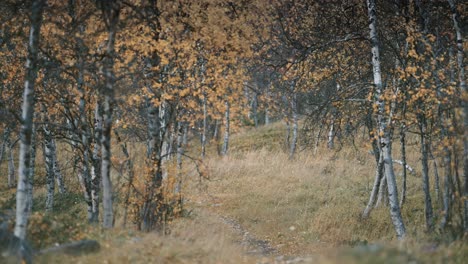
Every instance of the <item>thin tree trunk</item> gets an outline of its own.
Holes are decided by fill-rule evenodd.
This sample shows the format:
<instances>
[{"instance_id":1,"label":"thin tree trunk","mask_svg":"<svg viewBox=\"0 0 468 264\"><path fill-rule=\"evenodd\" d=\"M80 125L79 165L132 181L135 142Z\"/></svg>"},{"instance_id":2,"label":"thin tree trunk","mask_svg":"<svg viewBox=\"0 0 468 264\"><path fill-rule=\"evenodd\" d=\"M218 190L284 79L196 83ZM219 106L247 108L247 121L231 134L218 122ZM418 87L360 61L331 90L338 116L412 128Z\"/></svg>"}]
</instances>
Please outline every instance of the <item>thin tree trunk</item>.
<instances>
[{"instance_id":1,"label":"thin tree trunk","mask_svg":"<svg viewBox=\"0 0 468 264\"><path fill-rule=\"evenodd\" d=\"M388 194L387 189L388 189L387 185L387 181L386 177L382 177L379 188L378 196L377 200L375 204L375 208L377 208L381 206L382 204L385 206L389 205L388 204Z\"/></svg>"},{"instance_id":2,"label":"thin tree trunk","mask_svg":"<svg viewBox=\"0 0 468 264\"><path fill-rule=\"evenodd\" d=\"M13 148L10 142L7 143L8 149L8 188L13 188L16 184L16 176L14 160Z\"/></svg>"},{"instance_id":3,"label":"thin tree trunk","mask_svg":"<svg viewBox=\"0 0 468 264\"><path fill-rule=\"evenodd\" d=\"M384 169L383 157L381 154L377 163L377 166L375 174L374 182L370 197L366 207L363 212L362 214L362 218L368 218L376 202L380 187L382 179L383 181L384 175L383 171Z\"/></svg>"},{"instance_id":4,"label":"thin tree trunk","mask_svg":"<svg viewBox=\"0 0 468 264\"><path fill-rule=\"evenodd\" d=\"M439 175L437 162L435 157L432 157L433 161L434 177L434 187L436 198L437 204L441 205L440 204L441 199L440 184L440 179Z\"/></svg>"},{"instance_id":5,"label":"thin tree trunk","mask_svg":"<svg viewBox=\"0 0 468 264\"><path fill-rule=\"evenodd\" d=\"M459 169L459 160L457 152L458 153L459 153L457 148L455 144L453 146L452 144L453 162L454 167L453 172L453 176L454 190L458 195L463 195L462 190L459 172L458 167Z\"/></svg>"},{"instance_id":6,"label":"thin tree trunk","mask_svg":"<svg viewBox=\"0 0 468 264\"><path fill-rule=\"evenodd\" d=\"M380 64L380 55L377 28L377 17L375 0L367 0L369 20L370 38L372 46L372 60L374 83L376 90L374 103L376 104L378 113L378 134L380 141L381 155L383 155L384 167L384 172L386 177L389 197L391 218L398 238L403 239L406 233L405 226L403 222L399 205L397 188L393 165L391 147L391 132L385 112L385 104L381 97L383 95L384 89L382 82Z\"/></svg>"},{"instance_id":7,"label":"thin tree trunk","mask_svg":"<svg viewBox=\"0 0 468 264\"><path fill-rule=\"evenodd\" d=\"M376 170L374 179L374 183L372 188L370 197L365 209L364 210L362 216L363 218L367 218L374 207L375 202L376 203L380 190L380 186L381 182L384 177L384 168L383 157L380 152L377 142L376 138L374 136L374 130L371 112L369 111L366 116L365 122L368 132L369 139L371 140L372 149L372 153L374 156L376 163Z\"/></svg>"},{"instance_id":8,"label":"thin tree trunk","mask_svg":"<svg viewBox=\"0 0 468 264\"><path fill-rule=\"evenodd\" d=\"M82 189L84 198L87 206L87 218L88 222L93 222L93 209L91 195L91 178L90 174L91 168L94 164L90 165L91 156L90 155L90 129L87 118L86 95L87 93L84 88L84 70L85 72L84 54L86 47L83 40L76 33L75 38L75 42L76 48L75 52L77 59L76 66L78 70L77 83L77 89L80 95L79 108L79 113L81 113L79 121L79 132L76 136L76 140L81 142L82 146L82 158L75 154L75 166L80 184ZM72 18L72 23L77 23L75 8L77 4L74 0L70 0L69 5L69 13ZM77 143L72 140L72 145L75 153L77 149ZM84 27L79 25L78 29L81 35L84 33ZM95 145L99 145L99 138L95 138ZM96 171L97 167L94 168Z\"/></svg>"},{"instance_id":9,"label":"thin tree trunk","mask_svg":"<svg viewBox=\"0 0 468 264\"><path fill-rule=\"evenodd\" d=\"M230 105L227 99L225 102L225 108L226 106L225 113L225 127L223 144L222 153L223 156L227 155L227 154L229 147L230 129Z\"/></svg>"},{"instance_id":10,"label":"thin tree trunk","mask_svg":"<svg viewBox=\"0 0 468 264\"><path fill-rule=\"evenodd\" d=\"M290 145L291 131L291 127L290 123L288 119L290 118L288 116L287 119L285 123L286 127L285 142L285 149L289 149L288 148Z\"/></svg>"},{"instance_id":11,"label":"thin tree trunk","mask_svg":"<svg viewBox=\"0 0 468 264\"><path fill-rule=\"evenodd\" d=\"M292 136L290 144L289 159L295 158L294 157L296 150L298 138L298 119L297 98L297 93L293 91L293 97L291 101L292 115L293 126L292 127ZM295 80L292 85L295 86Z\"/></svg>"},{"instance_id":12,"label":"thin tree trunk","mask_svg":"<svg viewBox=\"0 0 468 264\"><path fill-rule=\"evenodd\" d=\"M34 0L32 3L32 9L30 18L31 24L28 47L28 53L26 65L26 74L24 88L22 111L22 122L20 132L20 139L21 137L20 147L18 177L18 183L16 199L16 221L14 235L23 240L25 239L29 213L27 204L28 190L28 179L30 164L31 141L34 111L34 85L36 80L38 67L37 61L39 46L40 30L43 10L46 0Z\"/></svg>"},{"instance_id":13,"label":"thin tree trunk","mask_svg":"<svg viewBox=\"0 0 468 264\"><path fill-rule=\"evenodd\" d=\"M90 223L91 222L93 214L92 206L91 191L91 185L89 173L89 165L87 161L86 160L88 157L84 154L83 158L79 158L78 162L77 171L79 182L81 186L83 193L84 199L87 206L87 219Z\"/></svg>"},{"instance_id":14,"label":"thin tree trunk","mask_svg":"<svg viewBox=\"0 0 468 264\"><path fill-rule=\"evenodd\" d=\"M256 91L255 91L253 96L252 107L252 113L254 122L254 126L257 127L258 127L258 96Z\"/></svg>"},{"instance_id":15,"label":"thin tree trunk","mask_svg":"<svg viewBox=\"0 0 468 264\"><path fill-rule=\"evenodd\" d=\"M160 156L161 162L162 178L163 180L167 179L168 175L168 171L166 167L167 166L162 166L169 158L169 144L168 142L169 140L167 135L169 130L169 120L170 114L169 109L169 105L167 102L163 101L159 107L160 133L160 138L162 146L161 147L161 152Z\"/></svg>"},{"instance_id":16,"label":"thin tree trunk","mask_svg":"<svg viewBox=\"0 0 468 264\"><path fill-rule=\"evenodd\" d=\"M95 122L94 127L94 142L95 142L92 154L91 160L90 175L91 179L90 179L92 210L92 215L90 221L92 223L97 223L99 219L99 207L100 201L99 197L101 184L102 180L101 175L99 169L100 163L100 159L101 145L97 143L102 136L102 124L101 105L97 102L94 114L95 118L94 119ZM88 151L89 153L89 147L87 147Z\"/></svg>"},{"instance_id":17,"label":"thin tree trunk","mask_svg":"<svg viewBox=\"0 0 468 264\"><path fill-rule=\"evenodd\" d=\"M402 187L400 203L400 207L404 207L403 206L406 200L407 184L407 171L406 150L406 124L402 123L400 127L400 144L401 150L402 170L403 168L402 177Z\"/></svg>"},{"instance_id":18,"label":"thin tree trunk","mask_svg":"<svg viewBox=\"0 0 468 264\"><path fill-rule=\"evenodd\" d=\"M184 155L183 136L185 130L184 129L184 125L182 122L178 122L177 125L178 129L177 130L177 173L176 184L174 192L176 195L180 195L182 187L182 156ZM217 122L216 125L217 127Z\"/></svg>"},{"instance_id":19,"label":"thin tree trunk","mask_svg":"<svg viewBox=\"0 0 468 264\"><path fill-rule=\"evenodd\" d=\"M418 118L420 130L421 156L422 172L422 179L423 181L422 185L425 198L425 213L426 227L428 231L432 231L433 227L433 214L432 203L430 194L429 171L428 160L428 156L429 146L427 138L427 123L426 118L423 114L419 114ZM424 109L421 110L424 111Z\"/></svg>"},{"instance_id":20,"label":"thin tree trunk","mask_svg":"<svg viewBox=\"0 0 468 264\"><path fill-rule=\"evenodd\" d=\"M215 121L215 126L213 135L214 141L218 155L220 155L220 143L219 145L220 137L220 122L217 118ZM184 126L183 129L183 138L186 137L186 126ZM183 147L184 146L186 145L182 143Z\"/></svg>"},{"instance_id":21,"label":"thin tree trunk","mask_svg":"<svg viewBox=\"0 0 468 264\"><path fill-rule=\"evenodd\" d=\"M117 131L114 131L116 138L118 143L120 143L121 149L126 159L125 164L126 162L126 168L128 176L128 181L125 195L124 199L123 220L122 227L126 227L128 212L128 208L130 197L132 192L131 191L133 186L134 174L133 162L131 158L130 157L129 152L127 146L127 144L122 142L120 136Z\"/></svg>"},{"instance_id":22,"label":"thin tree trunk","mask_svg":"<svg viewBox=\"0 0 468 264\"><path fill-rule=\"evenodd\" d=\"M105 2L101 3L102 7L102 12L108 28L108 37L105 57L103 63L103 71L105 78L105 85L102 92L103 97L103 127L101 139L101 173L103 189L103 228L112 228L114 224L113 208L112 185L110 172L111 164L111 141L112 119L114 99L114 86L115 78L113 69L114 65L114 48L120 9L118 2L114 0L107 3Z\"/></svg>"},{"instance_id":23,"label":"thin tree trunk","mask_svg":"<svg viewBox=\"0 0 468 264\"><path fill-rule=\"evenodd\" d=\"M57 152L56 141L54 138L52 141L52 150L53 166L53 170L55 179L57 183L57 188L58 186L59 193L63 194L67 191L66 190L63 177L58 161L57 156Z\"/></svg>"},{"instance_id":24,"label":"thin tree trunk","mask_svg":"<svg viewBox=\"0 0 468 264\"><path fill-rule=\"evenodd\" d=\"M315 140L314 149L314 155L316 155L318 150L319 142L321 137L322 131L324 126L323 123L321 123L319 128L319 132L318 130L316 138Z\"/></svg>"},{"instance_id":25,"label":"thin tree trunk","mask_svg":"<svg viewBox=\"0 0 468 264\"><path fill-rule=\"evenodd\" d=\"M189 125L187 124L186 123L183 127L183 133L182 144L184 147L184 148L188 146L188 131Z\"/></svg>"},{"instance_id":26,"label":"thin tree trunk","mask_svg":"<svg viewBox=\"0 0 468 264\"><path fill-rule=\"evenodd\" d=\"M335 121L333 117L329 128L328 136L327 147L329 149L334 149L334 140L335 136L334 121Z\"/></svg>"},{"instance_id":27,"label":"thin tree trunk","mask_svg":"<svg viewBox=\"0 0 468 264\"><path fill-rule=\"evenodd\" d=\"M208 120L207 105L207 95L205 91L203 93L203 123L201 141L201 157L204 158L205 156L206 149L207 133Z\"/></svg>"},{"instance_id":28,"label":"thin tree trunk","mask_svg":"<svg viewBox=\"0 0 468 264\"><path fill-rule=\"evenodd\" d=\"M443 149L444 155L444 168L445 172L444 178L444 182L443 205L443 210L442 219L440 225L440 229L445 229L447 225L450 221L451 215L451 204L452 188L451 157L451 153L448 147L444 145Z\"/></svg>"},{"instance_id":29,"label":"thin tree trunk","mask_svg":"<svg viewBox=\"0 0 468 264\"><path fill-rule=\"evenodd\" d=\"M162 131L160 108L149 104L148 107L148 127L150 139L148 152L150 155L148 159L150 163L150 178L146 185L144 196L144 203L140 213L141 220L140 229L144 231L148 231L152 229L158 219L155 219L158 208L158 204L160 201L160 188L163 180L161 164L162 164L161 157L164 133Z\"/></svg>"},{"instance_id":30,"label":"thin tree trunk","mask_svg":"<svg viewBox=\"0 0 468 264\"><path fill-rule=\"evenodd\" d=\"M463 176L464 186L462 196L463 194L464 206L464 214L463 218L464 228L464 232L468 234L468 103L466 97L468 92L466 83L465 74L464 56L463 43L463 38L461 29L459 23L459 15L457 9L456 0L448 0L451 8L453 23L456 32L457 42L457 60L459 72L459 86L462 93L463 121L464 134L463 135L464 148L463 155Z\"/></svg>"},{"instance_id":31,"label":"thin tree trunk","mask_svg":"<svg viewBox=\"0 0 468 264\"><path fill-rule=\"evenodd\" d=\"M47 121L45 118L45 125L43 126L44 138L44 142L43 149L44 157L46 172L46 189L47 191L45 209L47 213L53 211L54 198L55 190L55 180L53 166L53 156L52 152L53 147L51 131L49 129L47 125Z\"/></svg>"},{"instance_id":32,"label":"thin tree trunk","mask_svg":"<svg viewBox=\"0 0 468 264\"><path fill-rule=\"evenodd\" d=\"M175 157L176 157L177 149L177 143L178 127L178 123L176 119L176 115L172 115L174 116L171 119L171 131L169 139L168 154L168 159L171 160Z\"/></svg>"},{"instance_id":33,"label":"thin tree trunk","mask_svg":"<svg viewBox=\"0 0 468 264\"><path fill-rule=\"evenodd\" d=\"M28 178L28 183L27 187L28 191L28 199L27 210L29 214L32 212L33 204L33 187L35 171L36 151L37 151L36 140L36 127L33 122L32 134L31 141L31 151L30 168Z\"/></svg>"},{"instance_id":34,"label":"thin tree trunk","mask_svg":"<svg viewBox=\"0 0 468 264\"><path fill-rule=\"evenodd\" d=\"M452 199L453 189L452 176L452 161L451 152L448 146L445 143L443 146L443 153L444 181L443 200L442 198L443 207L442 218L440 224L440 229L445 229L449 223L451 219ZM449 128L451 124L449 121L450 117L450 113L448 109L442 108L443 105L440 105L439 112L440 117L442 125L441 128L442 141L446 140L450 142L452 138ZM455 72L453 66L453 51L452 47L449 47L449 55L450 77L450 81L452 84L455 80ZM445 95L439 89L439 96L444 97Z\"/></svg>"},{"instance_id":35,"label":"thin tree trunk","mask_svg":"<svg viewBox=\"0 0 468 264\"><path fill-rule=\"evenodd\" d=\"M265 107L265 125L269 125L270 123L270 107L269 109L270 100L271 94L270 96L271 90L270 92L270 87L271 86L267 85L266 90Z\"/></svg>"},{"instance_id":36,"label":"thin tree trunk","mask_svg":"<svg viewBox=\"0 0 468 264\"><path fill-rule=\"evenodd\" d=\"M3 139L0 151L0 164L2 163L4 156L5 151L8 146L7 145L8 141L9 143L10 132L11 134L10 127L7 126L4 131L3 135Z\"/></svg>"}]
</instances>

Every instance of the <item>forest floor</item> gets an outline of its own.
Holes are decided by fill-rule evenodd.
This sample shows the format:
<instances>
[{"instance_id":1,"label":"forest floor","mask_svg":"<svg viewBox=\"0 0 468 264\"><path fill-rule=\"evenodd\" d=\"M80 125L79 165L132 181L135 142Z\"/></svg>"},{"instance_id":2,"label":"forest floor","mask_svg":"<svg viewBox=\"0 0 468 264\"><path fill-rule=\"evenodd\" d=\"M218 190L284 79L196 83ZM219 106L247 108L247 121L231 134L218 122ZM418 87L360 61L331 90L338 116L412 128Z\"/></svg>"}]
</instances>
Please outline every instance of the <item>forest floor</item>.
<instances>
[{"instance_id":1,"label":"forest floor","mask_svg":"<svg viewBox=\"0 0 468 264\"><path fill-rule=\"evenodd\" d=\"M390 220L388 208L384 206L374 209L368 219L361 219L360 215L367 201L373 179L374 167L373 158L368 152L370 147L366 141L355 142L354 147L339 147L332 151L320 146L316 154L306 151L299 152L295 159L290 160L283 149L283 132L280 123L258 129L251 129L239 133L232 138L230 154L226 157L213 156L204 161L205 177L199 177L192 173L185 184L185 214L164 226L162 232L141 233L132 229L118 227L110 231L87 225L83 219L85 210L77 193L75 198L57 198L57 215L48 217L48 221L43 220L44 215L34 214L32 220L36 230L32 235L34 244L40 247L49 245L60 236L65 236L70 240L89 238L98 240L103 248L97 253L79 256L65 256L57 255L37 258L38 263L345 263L463 263L468 257L468 242L455 239L453 235L436 231L432 234L427 234L424 229L424 211L419 176L409 176L407 201L402 210L407 229L408 237L404 242L397 241ZM409 142L408 163L418 170L417 144ZM12 206L13 191L1 191L2 210ZM44 197L43 190L37 189L36 196L39 211ZM434 196L435 212L440 212L439 203Z\"/></svg>"}]
</instances>

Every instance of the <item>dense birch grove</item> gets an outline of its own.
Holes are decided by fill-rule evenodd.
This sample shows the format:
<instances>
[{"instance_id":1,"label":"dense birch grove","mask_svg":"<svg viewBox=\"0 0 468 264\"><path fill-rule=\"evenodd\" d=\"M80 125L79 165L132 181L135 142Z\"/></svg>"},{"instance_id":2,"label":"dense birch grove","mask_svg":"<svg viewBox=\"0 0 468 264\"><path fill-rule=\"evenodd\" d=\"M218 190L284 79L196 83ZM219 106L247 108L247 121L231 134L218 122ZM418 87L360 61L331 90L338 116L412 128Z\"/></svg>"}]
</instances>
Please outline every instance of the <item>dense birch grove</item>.
<instances>
[{"instance_id":1,"label":"dense birch grove","mask_svg":"<svg viewBox=\"0 0 468 264\"><path fill-rule=\"evenodd\" d=\"M0 3L0 164L6 164L1 176L8 188L16 188L16 219L14 233L20 239L26 239L29 216L33 211L34 188L46 188L45 212L52 213L60 200L54 199L56 191L65 196L73 192L80 194L90 224L99 224L106 228L114 228L117 216L123 218L123 225L146 231L158 229L183 206L185 167L195 166L201 177L204 172L198 169L207 155L228 156L232 148L231 135L243 127L256 127L276 122L284 123L284 149L292 160L304 149L317 156L318 145L325 145L329 151L338 151L343 146L364 140L375 166L368 168L375 176L360 215L365 222L375 207L386 206L398 240L406 239L409 223L401 216L408 192L420 192L427 232L454 232L458 238L468 233L468 99L466 77L468 6L465 1L448 0L428 1L422 0L366 1L274 0L231 1L83 0L6 0ZM130 142L140 142L146 150L143 168L134 168L134 153L126 146ZM407 163L407 151L409 143L418 145L420 165ZM407 190L408 177L419 177L421 189ZM79 191L66 185L78 181ZM208 152L209 145L215 145L217 153ZM40 153L44 160L35 158Z\"/></svg>"}]
</instances>

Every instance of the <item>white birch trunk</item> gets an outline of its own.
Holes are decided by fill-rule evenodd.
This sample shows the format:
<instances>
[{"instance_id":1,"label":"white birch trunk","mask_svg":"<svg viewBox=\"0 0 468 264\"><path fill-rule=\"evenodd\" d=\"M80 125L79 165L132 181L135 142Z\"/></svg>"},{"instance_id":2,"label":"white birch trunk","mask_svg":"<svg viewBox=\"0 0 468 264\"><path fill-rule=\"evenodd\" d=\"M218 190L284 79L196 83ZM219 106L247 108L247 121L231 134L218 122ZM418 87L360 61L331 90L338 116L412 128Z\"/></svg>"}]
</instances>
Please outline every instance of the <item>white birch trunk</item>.
<instances>
[{"instance_id":1,"label":"white birch trunk","mask_svg":"<svg viewBox=\"0 0 468 264\"><path fill-rule=\"evenodd\" d=\"M108 36L105 57L103 63L103 71L105 78L105 85L102 92L104 98L103 105L103 127L101 139L101 172L103 192L103 228L112 228L114 224L113 205L113 197L111 177L111 141L112 119L114 99L114 85L115 79L113 67L114 67L115 40L119 18L119 8L117 1L110 1L110 3L103 3L104 6L102 12L108 28Z\"/></svg>"},{"instance_id":2,"label":"white birch trunk","mask_svg":"<svg viewBox=\"0 0 468 264\"><path fill-rule=\"evenodd\" d=\"M90 173L91 181L90 179L92 210L92 216L89 222L97 223L99 219L99 204L100 202L99 197L101 182L101 177L99 169L100 161L100 156L101 146L98 142L102 135L102 124L101 107L99 103L97 103L94 113L95 117L94 132L94 142L95 142L92 154L91 161ZM90 147L85 147L88 149Z\"/></svg>"},{"instance_id":3,"label":"white birch trunk","mask_svg":"<svg viewBox=\"0 0 468 264\"><path fill-rule=\"evenodd\" d=\"M387 206L388 204L388 200L387 181L386 177L382 177L379 188L378 196L377 200L375 204L375 208L377 208L381 206L382 205Z\"/></svg>"},{"instance_id":4,"label":"white birch trunk","mask_svg":"<svg viewBox=\"0 0 468 264\"><path fill-rule=\"evenodd\" d=\"M45 209L47 213L53 211L54 198L55 188L55 183L53 166L52 141L52 136L50 131L47 125L47 120L45 120L46 124L43 126L44 138L43 153L46 171L46 188L47 192L46 197L46 202Z\"/></svg>"},{"instance_id":5,"label":"white birch trunk","mask_svg":"<svg viewBox=\"0 0 468 264\"><path fill-rule=\"evenodd\" d=\"M328 137L327 145L328 149L334 149L334 141L335 135L334 124L335 120L333 117L329 128Z\"/></svg>"},{"instance_id":6,"label":"white birch trunk","mask_svg":"<svg viewBox=\"0 0 468 264\"><path fill-rule=\"evenodd\" d=\"M383 156L384 166L384 172L387 182L389 198L391 218L398 238L403 239L406 233L405 226L403 222L399 205L397 188L395 176L392 159L391 144L391 136L385 111L385 104L381 97L383 94L383 89L380 64L380 56L377 26L377 17L375 0L367 0L367 3L369 19L370 39L372 47L372 60L374 83L376 90L375 104L377 105L378 113L378 128L380 149Z\"/></svg>"},{"instance_id":7,"label":"white birch trunk","mask_svg":"<svg viewBox=\"0 0 468 264\"><path fill-rule=\"evenodd\" d=\"M39 46L40 30L42 19L43 8L45 4L46 0L34 0L32 3L32 9L30 18L31 24L28 47L28 55L26 65L26 73L23 98L22 111L22 122L20 132L21 141L20 146L17 193L16 200L16 221L14 234L21 239L25 239L28 220L28 186L28 179L30 163L32 124L34 112L34 86L37 75L38 66L37 61Z\"/></svg>"},{"instance_id":8,"label":"white birch trunk","mask_svg":"<svg viewBox=\"0 0 468 264\"><path fill-rule=\"evenodd\" d=\"M160 126L159 135L159 139L162 145L161 146L159 157L159 158L161 162L162 180L166 180L168 176L168 172L167 168L163 165L167 162L170 157L169 156L169 146L167 133L169 128L168 123L169 110L168 107L169 107L167 102L163 101L159 107L159 118Z\"/></svg>"},{"instance_id":9,"label":"white birch trunk","mask_svg":"<svg viewBox=\"0 0 468 264\"><path fill-rule=\"evenodd\" d=\"M383 171L384 169L383 157L381 154L377 163L377 166L375 174L374 182L370 197L366 207L363 212L362 217L363 218L368 218L376 202L380 187L382 181L384 177Z\"/></svg>"}]
</instances>

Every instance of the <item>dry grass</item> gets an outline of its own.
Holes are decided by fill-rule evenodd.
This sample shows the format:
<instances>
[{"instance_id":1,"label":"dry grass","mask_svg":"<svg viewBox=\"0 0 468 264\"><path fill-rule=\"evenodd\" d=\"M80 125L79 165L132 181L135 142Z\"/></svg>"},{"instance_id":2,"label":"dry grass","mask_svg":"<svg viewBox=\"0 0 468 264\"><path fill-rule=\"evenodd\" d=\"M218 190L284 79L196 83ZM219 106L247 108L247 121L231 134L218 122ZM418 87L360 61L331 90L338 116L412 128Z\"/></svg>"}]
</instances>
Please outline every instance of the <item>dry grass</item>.
<instances>
[{"instance_id":1,"label":"dry grass","mask_svg":"<svg viewBox=\"0 0 468 264\"><path fill-rule=\"evenodd\" d=\"M164 235L157 233L142 233L133 231L118 229L104 232L96 230L95 233L100 235L96 238L101 241L103 249L100 253L76 257L71 257L57 256L39 259L39 263L156 263L253 263L255 258L244 255L242 246L232 241L239 239L235 233L227 226L220 222L220 219L214 215L203 211L196 210L191 217L179 219L169 225L171 230L170 234Z\"/></svg>"},{"instance_id":2,"label":"dry grass","mask_svg":"<svg viewBox=\"0 0 468 264\"><path fill-rule=\"evenodd\" d=\"M205 201L216 204L213 210L236 219L248 229L263 239L269 240L285 254L292 255L312 254L337 251L337 247L344 248L371 243L390 243L398 248L402 246L396 240L387 207L374 209L369 219L362 220L360 215L367 202L373 182L375 162L372 155L368 153L369 147L365 141L358 142L357 149L345 146L338 152L320 148L317 155L304 151L291 161L281 149L283 137L281 126L277 125L250 131L233 138L233 145L240 146L224 158L212 158L207 161L212 177L207 189L208 197ZM423 201L420 175L413 176L408 175L408 196L402 212L407 226L409 241L403 246L410 248L411 256L416 255L424 259L428 254L421 253L419 247L423 248L437 237L425 233ZM410 140L408 156L409 164L420 172L419 157L415 140ZM274 141L266 148L262 148L265 136ZM447 249L442 243L435 251L444 255ZM433 194L435 212L440 212L437 202ZM396 157L398 158L398 144L395 144ZM466 253L457 255L460 261ZM460 247L466 251L467 247L462 243ZM402 169L396 165L397 174ZM387 254L383 251L379 256ZM453 261L458 259L453 255Z\"/></svg>"},{"instance_id":3,"label":"dry grass","mask_svg":"<svg viewBox=\"0 0 468 264\"><path fill-rule=\"evenodd\" d=\"M249 256L239 242L242 237L220 219L218 215L227 216L236 220L255 237L269 242L282 254L292 256L311 256L310 263L374 263L379 262L398 263L414 261L442 263L462 263L468 256L468 247L464 241L446 243L436 242L437 235L429 235L424 232L424 215L420 176L408 176L408 196L403 211L409 237L404 243L396 242L387 207L374 209L369 219L363 220L360 215L367 201L373 180L375 163L366 140L356 141L356 147L344 147L337 151L332 151L320 146L316 156L306 151L300 152L294 160L289 160L283 149L284 129L283 124L277 123L257 129L246 129L232 138L230 154L226 157L216 157L214 143L210 147L210 156L204 163L210 180L198 177L190 160L185 160L185 184L186 208L192 212L189 216L176 219L168 225L169 234L155 233L146 234L126 229L103 230L95 227L86 228L80 236L99 240L104 248L100 253L86 256L72 257L57 256L39 259L40 263L225 263L272 263L275 257ZM63 206L59 206L58 219L66 219L68 227L85 221L85 210L82 202L74 205L70 199L66 211ZM144 146L139 143L130 143L129 148L135 164L136 178L143 172ZM408 161L411 166L420 171L416 140L410 138ZM38 187L35 192L41 205L44 192L42 185L44 172L38 167ZM124 177L119 173L119 154L116 150L113 175L115 184ZM68 184L78 191L76 180L71 171L66 169ZM193 140L190 155L197 157L199 153L197 140ZM13 197L14 191L2 189L1 198ZM62 216L72 212L77 214L73 220ZM395 144L394 151L397 158L399 145ZM2 163L0 171L6 171L6 164ZM119 226L119 210L117 206L117 226ZM440 211L433 197L436 212ZM402 169L397 166L397 173Z\"/></svg>"}]
</instances>

